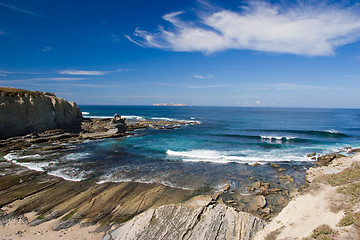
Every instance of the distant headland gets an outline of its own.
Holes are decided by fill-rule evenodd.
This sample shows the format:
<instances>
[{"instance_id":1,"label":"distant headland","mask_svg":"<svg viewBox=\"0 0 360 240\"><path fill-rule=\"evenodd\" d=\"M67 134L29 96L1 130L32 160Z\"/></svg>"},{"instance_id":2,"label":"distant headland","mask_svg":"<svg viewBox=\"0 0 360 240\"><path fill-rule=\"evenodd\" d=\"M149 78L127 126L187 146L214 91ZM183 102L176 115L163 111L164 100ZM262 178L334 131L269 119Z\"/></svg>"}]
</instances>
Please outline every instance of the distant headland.
<instances>
[{"instance_id":1,"label":"distant headland","mask_svg":"<svg viewBox=\"0 0 360 240\"><path fill-rule=\"evenodd\" d=\"M156 104L152 104L152 106L188 106L184 104L179 103L181 104L167 103L158 103Z\"/></svg>"}]
</instances>

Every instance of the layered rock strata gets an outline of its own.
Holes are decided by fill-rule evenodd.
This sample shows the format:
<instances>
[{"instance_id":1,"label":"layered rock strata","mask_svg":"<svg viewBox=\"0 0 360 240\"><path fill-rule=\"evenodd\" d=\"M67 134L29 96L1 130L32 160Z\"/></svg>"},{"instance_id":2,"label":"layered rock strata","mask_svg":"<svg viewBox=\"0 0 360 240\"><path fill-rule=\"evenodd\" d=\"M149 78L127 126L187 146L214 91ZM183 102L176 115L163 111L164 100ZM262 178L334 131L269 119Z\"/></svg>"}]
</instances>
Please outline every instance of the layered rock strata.
<instances>
[{"instance_id":1,"label":"layered rock strata","mask_svg":"<svg viewBox=\"0 0 360 240\"><path fill-rule=\"evenodd\" d=\"M172 204L150 209L139 215L105 236L102 240L150 239L234 239L245 240L250 239L254 236L256 232L264 227L264 221L248 213L238 211L221 203L214 202L210 196L197 196L182 204Z\"/></svg>"},{"instance_id":2,"label":"layered rock strata","mask_svg":"<svg viewBox=\"0 0 360 240\"><path fill-rule=\"evenodd\" d=\"M61 129L72 130L80 127L80 122L82 119L82 114L76 103L67 101L57 97L52 93L43 93L39 92L8 88L0 88L0 139L3 139L15 136L25 135L31 133L38 133L46 130L55 129Z\"/></svg>"}]
</instances>

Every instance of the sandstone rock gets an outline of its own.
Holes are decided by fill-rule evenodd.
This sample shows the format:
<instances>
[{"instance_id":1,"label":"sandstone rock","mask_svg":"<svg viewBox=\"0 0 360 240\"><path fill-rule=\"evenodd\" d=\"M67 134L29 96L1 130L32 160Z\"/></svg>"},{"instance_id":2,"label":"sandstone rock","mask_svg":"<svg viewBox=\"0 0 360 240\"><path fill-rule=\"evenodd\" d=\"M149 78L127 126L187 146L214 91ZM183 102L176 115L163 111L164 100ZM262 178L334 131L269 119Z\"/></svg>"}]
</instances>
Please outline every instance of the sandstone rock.
<instances>
[{"instance_id":1,"label":"sandstone rock","mask_svg":"<svg viewBox=\"0 0 360 240\"><path fill-rule=\"evenodd\" d=\"M287 170L284 168L279 168L278 170L279 172L283 172Z\"/></svg>"},{"instance_id":2,"label":"sandstone rock","mask_svg":"<svg viewBox=\"0 0 360 240\"><path fill-rule=\"evenodd\" d=\"M36 133L51 129L55 129L59 128L66 129L80 128L80 122L82 119L82 113L76 104L57 97L53 94L22 90L20 89L0 88L0 139L3 139L15 136L25 135L31 133Z\"/></svg>"},{"instance_id":3,"label":"sandstone rock","mask_svg":"<svg viewBox=\"0 0 360 240\"><path fill-rule=\"evenodd\" d=\"M281 166L279 165L274 163L270 163L270 166L274 168L279 168Z\"/></svg>"},{"instance_id":4,"label":"sandstone rock","mask_svg":"<svg viewBox=\"0 0 360 240\"><path fill-rule=\"evenodd\" d=\"M316 164L319 166L326 166L332 161L336 158L341 157L345 157L344 155L336 153L332 153L330 154L324 155L317 158L317 160Z\"/></svg>"},{"instance_id":5,"label":"sandstone rock","mask_svg":"<svg viewBox=\"0 0 360 240\"><path fill-rule=\"evenodd\" d=\"M113 231L105 235L104 240L141 239L170 239L168 240L183 239L250 239L254 236L256 232L264 227L264 221L248 213L238 212L234 209L223 204L209 204L211 199L201 199L201 195L181 204L174 204L162 206L155 209L151 209L135 217L131 220Z\"/></svg>"},{"instance_id":6,"label":"sandstone rock","mask_svg":"<svg viewBox=\"0 0 360 240\"><path fill-rule=\"evenodd\" d=\"M265 207L267 203L266 198L266 197L262 195L258 195L254 197L249 208L250 211L256 211L260 209Z\"/></svg>"},{"instance_id":7,"label":"sandstone rock","mask_svg":"<svg viewBox=\"0 0 360 240\"><path fill-rule=\"evenodd\" d=\"M261 182L257 181L259 182L255 182L253 185L254 188L256 189L260 189L261 185Z\"/></svg>"}]
</instances>

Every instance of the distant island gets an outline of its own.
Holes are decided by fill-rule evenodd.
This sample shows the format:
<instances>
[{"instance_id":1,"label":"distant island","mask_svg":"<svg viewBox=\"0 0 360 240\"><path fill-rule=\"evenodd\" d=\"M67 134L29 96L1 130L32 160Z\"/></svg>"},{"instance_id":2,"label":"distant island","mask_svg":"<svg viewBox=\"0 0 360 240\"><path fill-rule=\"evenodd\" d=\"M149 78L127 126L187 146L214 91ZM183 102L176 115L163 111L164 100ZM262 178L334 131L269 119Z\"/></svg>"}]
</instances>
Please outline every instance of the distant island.
<instances>
[{"instance_id":1,"label":"distant island","mask_svg":"<svg viewBox=\"0 0 360 240\"><path fill-rule=\"evenodd\" d=\"M160 103L156 104L152 104L152 106L188 106L184 104L179 104L169 103Z\"/></svg>"}]
</instances>

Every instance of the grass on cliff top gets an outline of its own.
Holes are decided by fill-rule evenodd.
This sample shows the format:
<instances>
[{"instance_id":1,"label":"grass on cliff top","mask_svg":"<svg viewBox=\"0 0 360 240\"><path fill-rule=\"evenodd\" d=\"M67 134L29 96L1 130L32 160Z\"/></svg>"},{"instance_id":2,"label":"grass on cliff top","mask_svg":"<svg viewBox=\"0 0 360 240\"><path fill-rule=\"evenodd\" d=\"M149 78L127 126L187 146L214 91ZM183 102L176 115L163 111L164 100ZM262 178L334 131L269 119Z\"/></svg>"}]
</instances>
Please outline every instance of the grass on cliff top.
<instances>
[{"instance_id":1,"label":"grass on cliff top","mask_svg":"<svg viewBox=\"0 0 360 240\"><path fill-rule=\"evenodd\" d=\"M43 93L36 91L31 91L22 89L18 89L6 87L0 87L0 92L6 93L4 94L7 96L13 96L17 95L24 96L25 94L29 94L33 96L36 96L43 95Z\"/></svg>"},{"instance_id":2,"label":"grass on cliff top","mask_svg":"<svg viewBox=\"0 0 360 240\"><path fill-rule=\"evenodd\" d=\"M326 177L329 184L330 184L333 186L339 186L355 182L359 181L360 177L360 165L357 163L353 163L351 167L346 169L339 173L335 174L331 174Z\"/></svg>"}]
</instances>

